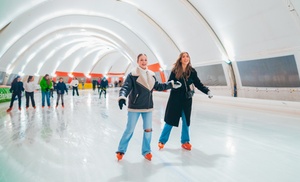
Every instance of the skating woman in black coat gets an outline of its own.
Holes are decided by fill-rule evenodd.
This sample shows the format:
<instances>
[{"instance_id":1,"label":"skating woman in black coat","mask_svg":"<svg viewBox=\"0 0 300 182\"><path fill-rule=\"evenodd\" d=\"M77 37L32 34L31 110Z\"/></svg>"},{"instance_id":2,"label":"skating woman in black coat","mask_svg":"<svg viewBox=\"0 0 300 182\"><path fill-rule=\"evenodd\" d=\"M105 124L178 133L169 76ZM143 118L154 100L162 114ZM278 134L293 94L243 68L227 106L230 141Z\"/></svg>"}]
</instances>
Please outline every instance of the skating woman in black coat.
<instances>
[{"instance_id":1,"label":"skating woman in black coat","mask_svg":"<svg viewBox=\"0 0 300 182\"><path fill-rule=\"evenodd\" d=\"M161 150L164 146L164 144L168 141L171 130L173 126L178 127L179 123L180 117L182 118L182 127L181 138L182 148L187 150L191 150L191 144L188 142L190 141L189 134L190 119L192 107L192 97L187 96L191 89L192 84L203 93L207 94L210 99L212 95L209 89L201 83L200 79L198 78L196 70L191 66L189 54L186 52L182 52L179 56L170 75L169 80L174 80L174 82L179 81L182 85L182 87L177 89L172 89L170 93L169 99L167 104L164 121L165 121L165 125L161 134L158 145Z\"/></svg>"}]
</instances>

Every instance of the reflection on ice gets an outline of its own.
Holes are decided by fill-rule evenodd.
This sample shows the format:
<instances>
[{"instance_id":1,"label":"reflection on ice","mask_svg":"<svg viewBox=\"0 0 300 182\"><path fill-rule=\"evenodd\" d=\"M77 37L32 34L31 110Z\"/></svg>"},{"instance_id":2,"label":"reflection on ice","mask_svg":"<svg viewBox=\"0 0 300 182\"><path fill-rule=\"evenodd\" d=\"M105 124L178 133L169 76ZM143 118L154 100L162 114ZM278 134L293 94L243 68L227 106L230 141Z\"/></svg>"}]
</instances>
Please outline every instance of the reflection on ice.
<instances>
[{"instance_id":1,"label":"reflection on ice","mask_svg":"<svg viewBox=\"0 0 300 182\"><path fill-rule=\"evenodd\" d=\"M142 135L142 122L139 121L125 157L119 163L114 155L126 123L127 113L126 109L120 110L117 103L118 95L118 89L108 89L107 97L99 99L99 95L91 90L80 90L80 96L74 96L70 94L65 96L65 108L59 107L55 109L56 95L51 100L51 108L41 108L40 93L34 94L38 108L18 111L15 107L11 113L5 113L9 103L0 103L0 182L21 182L50 182L55 181L59 182L106 181L112 182L123 181L242 181L254 181L258 182L273 181L297 181L300 177L298 170L300 166L300 145L298 140L300 131L299 117L277 113L261 112L257 110L247 110L235 107L213 104L206 100L193 102L193 108L191 128L191 142L193 146L192 151L182 150L180 144L180 127L173 129L169 140L164 149L158 150L157 144L163 122L164 114L168 93L154 93L153 129L152 148L153 158L151 162L146 160L140 155Z\"/></svg>"}]
</instances>

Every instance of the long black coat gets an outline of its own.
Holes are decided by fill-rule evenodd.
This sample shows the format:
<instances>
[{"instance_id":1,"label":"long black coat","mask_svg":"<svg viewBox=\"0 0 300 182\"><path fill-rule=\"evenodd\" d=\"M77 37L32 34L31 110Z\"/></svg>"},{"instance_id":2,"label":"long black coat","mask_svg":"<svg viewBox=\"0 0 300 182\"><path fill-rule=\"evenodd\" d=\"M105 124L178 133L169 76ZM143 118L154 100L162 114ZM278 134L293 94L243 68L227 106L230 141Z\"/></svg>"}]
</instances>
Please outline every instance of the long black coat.
<instances>
[{"instance_id":1,"label":"long black coat","mask_svg":"<svg viewBox=\"0 0 300 182\"><path fill-rule=\"evenodd\" d=\"M176 79L175 74L174 72L171 72L171 74L168 81L172 80L181 82L182 86L180 88L171 90L166 109L165 113L165 117L164 119L167 124L178 127L180 118L182 114L183 110L187 121L187 125L190 126L190 119L192 107L192 98L188 100L185 96L186 90L185 84L183 78L179 79L180 80ZM186 82L187 84L187 89L190 90L190 85L193 83L195 87L204 93L207 94L209 90L206 86L203 85L197 75L196 69L192 69L191 75L190 76Z\"/></svg>"}]
</instances>

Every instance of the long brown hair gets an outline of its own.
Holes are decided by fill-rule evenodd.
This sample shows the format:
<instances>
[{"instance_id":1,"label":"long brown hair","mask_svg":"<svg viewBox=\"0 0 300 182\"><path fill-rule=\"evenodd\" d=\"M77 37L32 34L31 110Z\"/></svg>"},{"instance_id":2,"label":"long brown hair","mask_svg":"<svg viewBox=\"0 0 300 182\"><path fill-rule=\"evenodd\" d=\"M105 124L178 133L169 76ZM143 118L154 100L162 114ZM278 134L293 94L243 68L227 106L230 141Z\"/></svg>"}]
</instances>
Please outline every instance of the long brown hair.
<instances>
[{"instance_id":1,"label":"long brown hair","mask_svg":"<svg viewBox=\"0 0 300 182\"><path fill-rule=\"evenodd\" d=\"M49 74L45 74L44 78L47 82L48 85L50 85L51 79L50 81ZM46 78L48 75L48 79Z\"/></svg>"},{"instance_id":2,"label":"long brown hair","mask_svg":"<svg viewBox=\"0 0 300 182\"><path fill-rule=\"evenodd\" d=\"M27 80L27 83L29 83L33 77L34 76L29 76Z\"/></svg>"},{"instance_id":3,"label":"long brown hair","mask_svg":"<svg viewBox=\"0 0 300 182\"><path fill-rule=\"evenodd\" d=\"M185 70L185 72L183 69L181 60L183 55L186 54L189 56L188 52L181 52L177 60L174 65L173 70L172 68L172 72L176 73L175 74L176 79L178 79L183 78L188 79L191 74L192 69L191 62L191 58L190 60Z\"/></svg>"}]
</instances>

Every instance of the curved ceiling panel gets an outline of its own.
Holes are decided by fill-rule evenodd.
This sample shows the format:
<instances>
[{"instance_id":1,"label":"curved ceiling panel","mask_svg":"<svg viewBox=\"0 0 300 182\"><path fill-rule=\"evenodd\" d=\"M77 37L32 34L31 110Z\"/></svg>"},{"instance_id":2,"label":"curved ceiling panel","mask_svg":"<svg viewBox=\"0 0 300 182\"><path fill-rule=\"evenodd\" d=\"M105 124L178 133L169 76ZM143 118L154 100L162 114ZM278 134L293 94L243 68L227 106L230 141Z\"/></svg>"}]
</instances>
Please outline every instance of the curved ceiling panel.
<instances>
[{"instance_id":1,"label":"curved ceiling panel","mask_svg":"<svg viewBox=\"0 0 300 182\"><path fill-rule=\"evenodd\" d=\"M1 0L0 5L0 18L1 16L0 25L0 30L12 21L12 20L21 15L25 12L28 11L43 2L48 1L46 0L21 0L23 1L17 0Z\"/></svg>"},{"instance_id":2,"label":"curved ceiling panel","mask_svg":"<svg viewBox=\"0 0 300 182\"><path fill-rule=\"evenodd\" d=\"M204 62L212 61L216 61L218 62L222 61L222 56L223 56L218 48L216 43L207 29L207 28L203 23L199 21L198 15L195 15L185 1L162 1L158 0L148 1L141 3L138 0L131 1L129 2L134 2L139 9L150 17L168 34L179 48L179 52L184 51L189 52L193 60L196 58L197 62L193 62L193 64L200 64ZM175 61L177 59L178 53L170 53L174 55L169 55L170 60L168 65L172 65ZM170 8L170 3L172 4Z\"/></svg>"},{"instance_id":3,"label":"curved ceiling panel","mask_svg":"<svg viewBox=\"0 0 300 182\"><path fill-rule=\"evenodd\" d=\"M300 47L300 38L299 8L299 3L294 0L269 0L237 1L231 0L224 2L219 1L191 0L153 0L149 1L129 0L88 0L84 1L62 0L24 0L20 2L16 0L4 0L0 7L0 28L0 71L29 74L33 72L37 74L52 73L56 71L81 72L89 73L96 72L106 73L110 71L123 72L136 63L136 56L140 53L146 53L150 64L159 63L164 69L170 69L172 65L181 51L188 51L191 55L193 66L219 63L228 60L239 60L250 57L258 57L262 55ZM124 64L119 63L124 60Z\"/></svg>"},{"instance_id":4,"label":"curved ceiling panel","mask_svg":"<svg viewBox=\"0 0 300 182\"><path fill-rule=\"evenodd\" d=\"M292 17L292 15L288 8L287 1L277 0L267 0L261 1L257 0L253 1L237 1L233 0L225 1L190 0L205 17L220 38L232 60L238 60L263 54L267 54L289 48L299 48L300 44L300 29L299 18L297 24Z\"/></svg>"},{"instance_id":5,"label":"curved ceiling panel","mask_svg":"<svg viewBox=\"0 0 300 182\"><path fill-rule=\"evenodd\" d=\"M217 48L207 32L195 18L191 19L190 26L185 26L184 20L189 18L192 14L183 14L173 13L175 9L182 10L182 2L176 1L172 10L167 6L167 2L157 1L153 3L148 2L138 5L116 1L80 1L75 5L72 0L54 1L45 2L33 7L28 11L17 17L12 22L0 35L1 43L0 56L1 69L11 72L30 72L31 66L25 65L35 63L29 59L41 58L47 52L57 54L52 52L56 44L42 45L38 41L47 42L51 41L57 37L68 37L68 33L58 32L62 29L73 29L73 35L85 29L87 34L95 31L94 29L101 31L97 36L102 37L101 35L106 34L107 39L114 39L114 45L106 45L121 53L125 58L119 60L134 60L139 53L146 53L150 64L159 62L164 68L170 68L177 57L180 51L188 51L192 54L199 55L199 61L220 60L220 54ZM83 68L81 60L87 60L82 57L77 59L73 56L71 59L79 60L78 63L73 61L74 66L69 66L71 61L61 60L43 61L52 63L51 68L61 71L65 70L74 71ZM82 55L100 44L94 44L86 48L80 48ZM126 68L120 69L120 64L110 66L110 70L119 70L124 72ZM157 11L146 11L150 7L159 2L161 6L156 7ZM44 74L46 70L45 71L42 66L38 69L40 74ZM64 39L65 43L70 40ZM46 72L53 72L53 70L49 70ZM59 66L52 66L58 64L59 61ZM88 72L87 68L83 70ZM183 31L185 34L179 33ZM44 46L43 50L40 48ZM182 11L188 11L188 9Z\"/></svg>"},{"instance_id":6,"label":"curved ceiling panel","mask_svg":"<svg viewBox=\"0 0 300 182\"><path fill-rule=\"evenodd\" d=\"M92 72L95 73L101 73L105 74L110 73L122 73L126 71L128 67L128 66L131 62L127 60L124 60L124 57L118 52L106 52L108 53L104 54L103 55L98 61L93 68ZM120 65L118 66L113 66L115 65ZM101 71L98 71L99 70Z\"/></svg>"}]
</instances>

